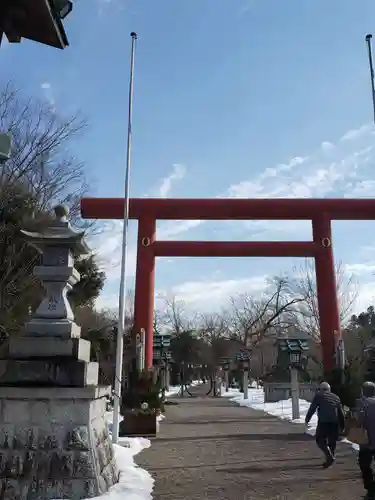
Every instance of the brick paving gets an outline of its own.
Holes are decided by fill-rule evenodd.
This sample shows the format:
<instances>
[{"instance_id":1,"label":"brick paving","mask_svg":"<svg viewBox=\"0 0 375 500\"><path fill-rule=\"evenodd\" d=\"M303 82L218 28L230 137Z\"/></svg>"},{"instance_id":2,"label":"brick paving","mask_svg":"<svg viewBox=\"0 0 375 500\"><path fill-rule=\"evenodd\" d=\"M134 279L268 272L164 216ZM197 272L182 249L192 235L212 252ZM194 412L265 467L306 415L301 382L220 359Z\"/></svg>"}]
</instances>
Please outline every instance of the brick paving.
<instances>
[{"instance_id":1,"label":"brick paving","mask_svg":"<svg viewBox=\"0 0 375 500\"><path fill-rule=\"evenodd\" d=\"M356 454L348 445L339 444L336 462L332 468L325 470L321 468L322 457L312 438L304 434L302 426L283 421L262 412L239 406L223 398L202 397L207 388L194 389L201 397L173 399L180 404L166 408L166 421L161 424L160 433L152 442L152 446L136 457L137 463L149 471L155 479L154 500L331 500L354 500L363 498L364 494L356 461Z\"/></svg>"}]
</instances>

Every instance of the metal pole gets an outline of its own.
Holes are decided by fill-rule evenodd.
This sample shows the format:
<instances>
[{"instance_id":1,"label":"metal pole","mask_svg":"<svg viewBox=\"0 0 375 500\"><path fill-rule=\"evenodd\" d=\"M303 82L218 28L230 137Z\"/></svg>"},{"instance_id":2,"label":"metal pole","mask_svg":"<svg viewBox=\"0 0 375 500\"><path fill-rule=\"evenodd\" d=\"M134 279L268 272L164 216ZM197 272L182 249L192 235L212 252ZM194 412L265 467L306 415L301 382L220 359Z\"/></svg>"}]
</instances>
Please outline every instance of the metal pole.
<instances>
[{"instance_id":1,"label":"metal pole","mask_svg":"<svg viewBox=\"0 0 375 500\"><path fill-rule=\"evenodd\" d=\"M292 420L296 420L300 418L299 397L299 389L298 370L295 368L291 367L290 371L291 379L291 388L292 410Z\"/></svg>"},{"instance_id":2,"label":"metal pole","mask_svg":"<svg viewBox=\"0 0 375 500\"><path fill-rule=\"evenodd\" d=\"M169 363L170 362L166 361L165 368L165 388L168 392L169 389L170 383L170 378Z\"/></svg>"},{"instance_id":3,"label":"metal pole","mask_svg":"<svg viewBox=\"0 0 375 500\"><path fill-rule=\"evenodd\" d=\"M248 370L246 369L244 369L243 374L243 389L244 399L248 399Z\"/></svg>"},{"instance_id":4,"label":"metal pole","mask_svg":"<svg viewBox=\"0 0 375 500\"><path fill-rule=\"evenodd\" d=\"M369 65L370 71L371 82L372 96L373 110L373 114L374 124L375 122L375 93L374 70L373 65L372 48L371 43L372 35L368 33L365 38L367 44L368 52Z\"/></svg>"},{"instance_id":5,"label":"metal pole","mask_svg":"<svg viewBox=\"0 0 375 500\"><path fill-rule=\"evenodd\" d=\"M143 327L141 330L141 371L144 371L145 367L145 330Z\"/></svg>"},{"instance_id":6,"label":"metal pole","mask_svg":"<svg viewBox=\"0 0 375 500\"><path fill-rule=\"evenodd\" d=\"M127 147L126 161L125 184L124 213L122 243L121 274L119 296L119 308L118 331L116 349L116 367L115 376L114 405L112 439L113 443L117 443L119 435L119 418L122 380L123 352L123 345L125 330L126 308L126 275L127 253L127 244L129 213L129 187L131 163L131 146L132 124L133 91L134 75L134 67L135 45L137 38L137 33L131 32L132 43L131 52L130 75L129 93L128 116Z\"/></svg>"},{"instance_id":7,"label":"metal pole","mask_svg":"<svg viewBox=\"0 0 375 500\"><path fill-rule=\"evenodd\" d=\"M184 366L184 362L182 362L180 374L181 378L181 397L184 397L184 385L185 375Z\"/></svg>"}]
</instances>

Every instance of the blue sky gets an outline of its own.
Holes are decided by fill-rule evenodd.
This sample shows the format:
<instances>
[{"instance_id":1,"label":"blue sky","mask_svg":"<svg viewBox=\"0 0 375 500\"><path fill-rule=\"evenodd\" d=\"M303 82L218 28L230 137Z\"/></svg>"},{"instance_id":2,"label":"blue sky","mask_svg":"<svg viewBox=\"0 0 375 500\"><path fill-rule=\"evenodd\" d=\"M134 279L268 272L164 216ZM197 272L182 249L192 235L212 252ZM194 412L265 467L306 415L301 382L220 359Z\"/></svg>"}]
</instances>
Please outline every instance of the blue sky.
<instances>
[{"instance_id":1,"label":"blue sky","mask_svg":"<svg viewBox=\"0 0 375 500\"><path fill-rule=\"evenodd\" d=\"M92 186L92 194L99 196L123 196L130 44L130 30L139 33L136 61L131 192L133 196L208 197L218 196L263 197L294 196L298 197L375 196L374 164L375 155L368 67L364 35L374 29L375 7L373 0L182 0L75 0L74 10L65 23L71 46L62 52L26 41L20 45L5 45L0 52L2 67L0 82L11 79L26 92L48 99L60 114L81 109L88 119L90 127L76 154L85 161ZM157 287L160 295L175 294L193 308L216 309L237 292L254 293L261 288L265 275L289 271L297 262L287 259L159 259L157 267ZM198 224L172 223L159 226L159 237L179 239L305 239L312 235L308 223L246 223L218 222ZM359 309L373 299L375 260L375 222L342 222L334 224L335 257L346 264L349 272L355 272L360 286ZM103 234L91 243L99 250L109 278L99 305L117 307L120 223L107 223ZM135 255L135 224L130 227L129 268L129 288L133 282Z\"/></svg>"}]
</instances>

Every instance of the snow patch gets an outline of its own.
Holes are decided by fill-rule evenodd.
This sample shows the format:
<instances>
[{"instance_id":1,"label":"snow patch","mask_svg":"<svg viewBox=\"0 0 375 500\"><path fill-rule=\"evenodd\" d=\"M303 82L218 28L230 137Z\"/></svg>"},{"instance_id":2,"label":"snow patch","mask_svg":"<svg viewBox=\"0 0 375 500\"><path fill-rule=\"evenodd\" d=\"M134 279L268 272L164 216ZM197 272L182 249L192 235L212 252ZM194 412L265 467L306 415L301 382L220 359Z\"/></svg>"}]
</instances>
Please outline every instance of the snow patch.
<instances>
[{"instance_id":1,"label":"snow patch","mask_svg":"<svg viewBox=\"0 0 375 500\"><path fill-rule=\"evenodd\" d=\"M132 438L126 437L119 437L119 444L113 444L117 464L119 471L119 482L103 495L85 500L151 500L154 481L150 474L145 470L138 466L134 461L134 457L144 449L149 448L151 444L150 440L139 437ZM113 412L105 412L105 419L111 432L113 424Z\"/></svg>"},{"instance_id":2,"label":"snow patch","mask_svg":"<svg viewBox=\"0 0 375 500\"><path fill-rule=\"evenodd\" d=\"M264 403L264 393L263 389L258 389L253 386L248 390L248 398L244 400L244 395L237 389L230 389L227 393L223 388L221 395L228 398L239 405L262 411L272 416L298 424L304 424L306 415L310 405L310 403L302 399L299 400L300 412L300 419L293 419L292 414L292 400L290 399L272 403ZM317 424L317 416L315 413L310 422L305 428L305 432L311 436L315 436ZM341 442L350 444L355 450L360 449L358 445L350 442L346 439L342 439Z\"/></svg>"}]
</instances>

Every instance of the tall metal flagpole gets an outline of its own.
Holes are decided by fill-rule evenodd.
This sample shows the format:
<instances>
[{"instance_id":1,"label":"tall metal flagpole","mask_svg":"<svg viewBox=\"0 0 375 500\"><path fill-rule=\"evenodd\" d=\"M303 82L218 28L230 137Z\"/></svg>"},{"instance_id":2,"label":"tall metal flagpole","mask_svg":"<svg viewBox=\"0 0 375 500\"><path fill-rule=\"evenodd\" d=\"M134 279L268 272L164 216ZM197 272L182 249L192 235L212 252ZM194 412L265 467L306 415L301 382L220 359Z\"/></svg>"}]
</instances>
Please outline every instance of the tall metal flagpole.
<instances>
[{"instance_id":1,"label":"tall metal flagpole","mask_svg":"<svg viewBox=\"0 0 375 500\"><path fill-rule=\"evenodd\" d=\"M132 42L131 52L130 75L129 94L128 117L127 147L126 162L125 185L124 212L122 246L121 268L119 298L119 309L118 328L116 348L116 361L114 399L114 409L113 420L112 439L113 443L117 443L119 435L119 419L122 379L123 357L123 346L125 330L126 310L126 275L127 253L128 221L129 223L129 188L130 180L131 158L132 117L133 99L134 65L135 48L137 37L137 33L131 32Z\"/></svg>"},{"instance_id":2,"label":"tall metal flagpole","mask_svg":"<svg viewBox=\"0 0 375 500\"><path fill-rule=\"evenodd\" d=\"M370 71L371 83L372 93L373 113L374 117L373 118L375 124L375 85L374 76L375 78L373 63L372 48L371 44L372 34L368 34L365 38L367 45Z\"/></svg>"}]
</instances>

